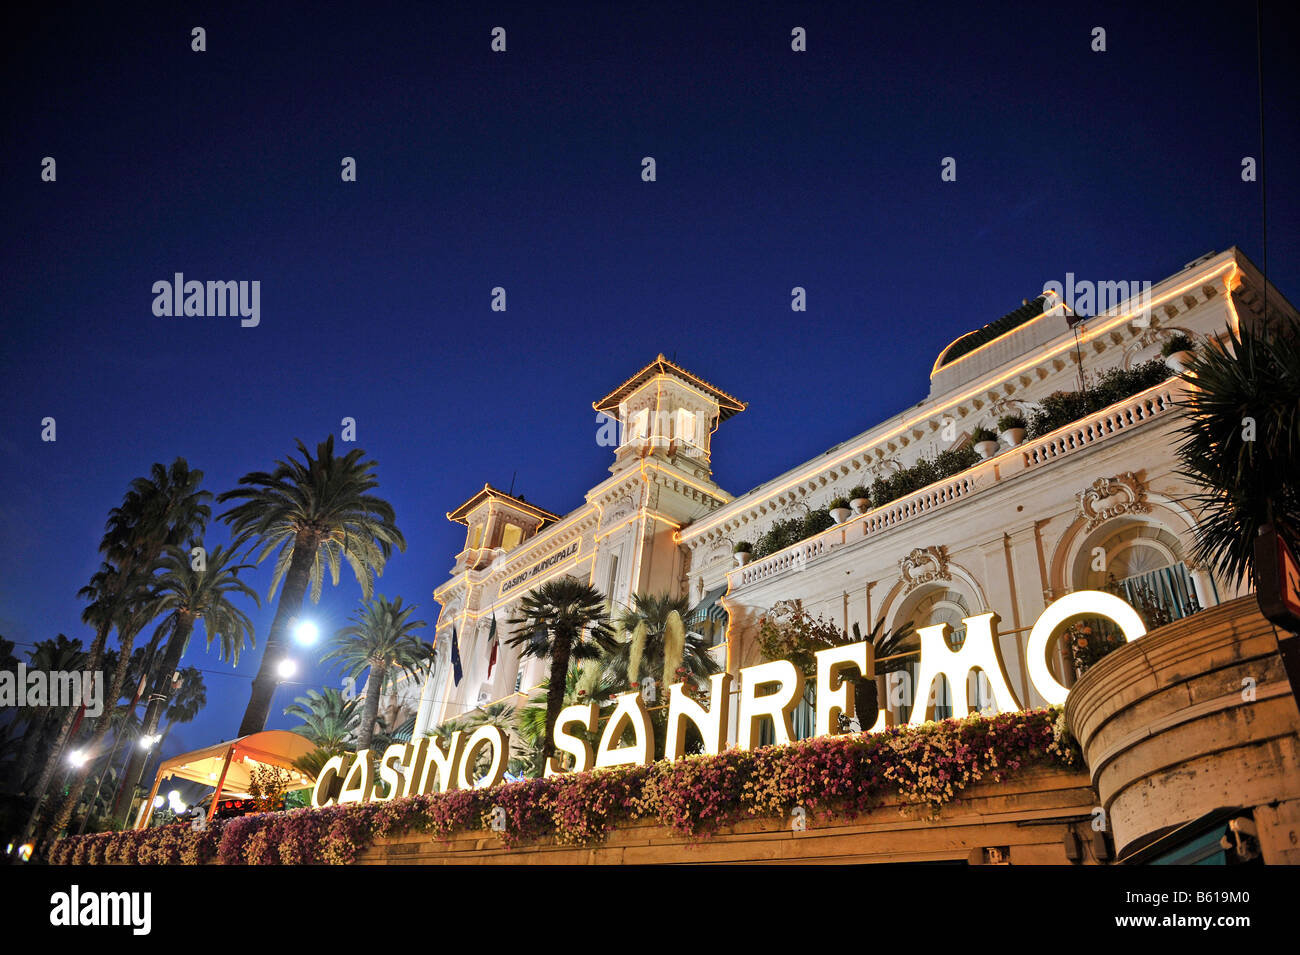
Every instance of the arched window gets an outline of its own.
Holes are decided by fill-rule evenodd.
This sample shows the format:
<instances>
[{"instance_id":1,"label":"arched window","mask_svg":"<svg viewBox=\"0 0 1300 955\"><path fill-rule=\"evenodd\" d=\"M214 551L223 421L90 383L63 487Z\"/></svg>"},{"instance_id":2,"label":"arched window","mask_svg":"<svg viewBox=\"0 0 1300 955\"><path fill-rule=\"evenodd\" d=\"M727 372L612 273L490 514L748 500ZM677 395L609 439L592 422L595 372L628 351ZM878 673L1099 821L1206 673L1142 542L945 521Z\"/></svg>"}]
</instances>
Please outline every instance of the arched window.
<instances>
[{"instance_id":1,"label":"arched window","mask_svg":"<svg viewBox=\"0 0 1300 955\"><path fill-rule=\"evenodd\" d=\"M931 719L940 720L952 716L953 693L966 693L971 707L982 709L992 700L991 689L982 673L972 681L974 694L967 693L967 687L950 687L946 678L941 676L935 680L932 687L919 687L916 682L920 674L919 656L909 657L902 671L890 673L886 683L887 711L893 724L904 724L910 718L916 694L929 694L929 706L932 710ZM973 615L967 597L960 591L941 585L920 589L905 602L902 608L894 617L895 629L910 620L915 630L944 623L949 625L947 641L954 651L960 648L966 637L964 618ZM920 649L920 637L915 635L903 644L900 653Z\"/></svg>"}]
</instances>

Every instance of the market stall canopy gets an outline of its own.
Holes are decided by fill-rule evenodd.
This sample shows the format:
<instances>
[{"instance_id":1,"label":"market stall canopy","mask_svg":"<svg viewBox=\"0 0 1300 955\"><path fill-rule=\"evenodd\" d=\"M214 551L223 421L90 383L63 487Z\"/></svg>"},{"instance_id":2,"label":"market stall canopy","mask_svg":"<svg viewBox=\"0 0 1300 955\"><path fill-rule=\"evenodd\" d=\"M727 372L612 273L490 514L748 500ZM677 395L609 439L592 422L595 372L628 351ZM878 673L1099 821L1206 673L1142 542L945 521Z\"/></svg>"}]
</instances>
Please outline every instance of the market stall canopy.
<instances>
[{"instance_id":1,"label":"market stall canopy","mask_svg":"<svg viewBox=\"0 0 1300 955\"><path fill-rule=\"evenodd\" d=\"M283 730L270 730L246 736L173 757L163 762L158 771L158 780L172 776L216 787L229 752L230 762L222 788L223 793L234 796L247 796L251 770L260 763L284 768L299 776L290 786L290 790L305 788L311 784L311 778L294 768L294 761L314 751L317 745L301 735Z\"/></svg>"}]
</instances>

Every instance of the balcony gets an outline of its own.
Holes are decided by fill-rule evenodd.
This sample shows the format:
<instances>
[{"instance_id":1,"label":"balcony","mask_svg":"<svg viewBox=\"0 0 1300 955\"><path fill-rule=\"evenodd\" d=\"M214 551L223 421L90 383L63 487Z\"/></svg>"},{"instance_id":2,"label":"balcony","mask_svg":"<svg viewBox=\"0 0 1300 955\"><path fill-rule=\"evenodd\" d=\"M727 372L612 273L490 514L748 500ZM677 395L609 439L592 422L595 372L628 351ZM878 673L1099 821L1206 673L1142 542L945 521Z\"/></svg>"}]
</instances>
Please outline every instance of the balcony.
<instances>
[{"instance_id":1,"label":"balcony","mask_svg":"<svg viewBox=\"0 0 1300 955\"><path fill-rule=\"evenodd\" d=\"M1148 423L1177 413L1177 399L1186 386L1174 377L1124 400L1060 428L1048 434L1005 451L965 471L865 513L778 552L731 571L728 575L731 593L747 586L804 569L811 563L838 549L880 534L986 492L1057 461L1086 451L1101 443L1116 440Z\"/></svg>"}]
</instances>

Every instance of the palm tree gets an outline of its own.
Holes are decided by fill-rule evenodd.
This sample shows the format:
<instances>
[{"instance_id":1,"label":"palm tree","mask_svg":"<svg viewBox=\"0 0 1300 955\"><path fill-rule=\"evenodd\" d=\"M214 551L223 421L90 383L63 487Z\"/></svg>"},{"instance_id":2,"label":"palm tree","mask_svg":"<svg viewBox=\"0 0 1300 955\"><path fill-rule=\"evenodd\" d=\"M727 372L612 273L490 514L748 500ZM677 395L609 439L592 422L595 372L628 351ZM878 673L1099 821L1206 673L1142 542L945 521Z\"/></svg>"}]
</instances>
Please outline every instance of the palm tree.
<instances>
[{"instance_id":1,"label":"palm tree","mask_svg":"<svg viewBox=\"0 0 1300 955\"><path fill-rule=\"evenodd\" d=\"M415 680L424 675L432 659L431 647L413 634L426 626L424 620L411 620L415 605L403 607L401 597L390 603L382 594L356 611L353 623L339 632L324 660L338 659L344 667L344 675L355 680L366 670L370 671L366 686L365 703L358 734L358 749L369 749L374 732L380 698L397 676L404 674Z\"/></svg>"},{"instance_id":2,"label":"palm tree","mask_svg":"<svg viewBox=\"0 0 1300 955\"><path fill-rule=\"evenodd\" d=\"M210 516L210 493L200 490L203 472L190 469L184 459L177 457L170 467L155 463L148 476L134 479L120 505L111 510L99 550L107 560L78 595L90 601L82 620L95 627L95 635L85 662L87 672L99 671L109 631L121 623L138 627L146 623L132 612L155 561L164 547L180 545L200 535ZM33 794L34 804L20 841L28 841L44 808L44 800L82 707L68 707ZM135 630L118 631L124 649L114 676L113 696L106 694L106 701L115 702L120 692ZM58 815L65 824L79 799L88 773L88 766L78 778ZM106 713L95 733L101 741L109 726Z\"/></svg>"},{"instance_id":3,"label":"palm tree","mask_svg":"<svg viewBox=\"0 0 1300 955\"><path fill-rule=\"evenodd\" d=\"M689 682L698 687L706 686L710 676L721 670L709 653L707 639L696 633L686 631L684 621L689 605L688 598L663 595L635 594L631 607L622 611L617 620L618 631L628 634L605 659L605 669L613 684L626 688L651 673L660 679L663 693L672 683Z\"/></svg>"},{"instance_id":4,"label":"palm tree","mask_svg":"<svg viewBox=\"0 0 1300 955\"><path fill-rule=\"evenodd\" d=\"M324 570L328 565L334 585L339 584L340 560L346 560L360 584L364 601L371 598L374 578L381 575L394 546L403 551L407 543L396 525L392 506L367 492L377 487L374 461L363 461L364 452L357 448L341 458L334 457L333 436L317 446L315 459L300 441L296 443L303 460L280 461L273 472L254 472L240 478L240 488L221 494L218 501L243 501L220 516L232 526L238 546L246 542L258 550L258 563L278 549L270 597L283 580L283 589L239 732L240 737L265 728L277 682L276 671L289 622L300 610L310 584L312 602L319 601Z\"/></svg>"},{"instance_id":5,"label":"palm tree","mask_svg":"<svg viewBox=\"0 0 1300 955\"><path fill-rule=\"evenodd\" d=\"M1244 325L1238 334L1229 329L1226 341L1211 340L1197 352L1182 374L1193 386L1182 402L1189 422L1178 432L1185 440L1176 450L1183 466L1179 473L1200 488L1191 498L1199 507L1193 558L1210 566L1235 585L1254 578L1254 546L1262 526L1272 523L1292 545L1300 542L1300 434L1300 334L1288 326L1254 331Z\"/></svg>"},{"instance_id":6,"label":"palm tree","mask_svg":"<svg viewBox=\"0 0 1300 955\"><path fill-rule=\"evenodd\" d=\"M564 690L571 660L595 659L614 650L617 644L606 614L604 595L588 584L571 577L565 576L547 582L522 598L517 615L507 620L508 624L519 629L505 640L510 646L521 647L521 657L533 656L551 660L541 761L544 767L553 751L553 734L555 723L563 704Z\"/></svg>"},{"instance_id":7,"label":"palm tree","mask_svg":"<svg viewBox=\"0 0 1300 955\"><path fill-rule=\"evenodd\" d=\"M359 700L345 698L341 691L330 687L319 692L313 689L308 690L306 696L295 698L294 703L285 709L284 714L298 717L303 722L290 731L304 736L331 755L335 755L351 751L361 716L358 712Z\"/></svg>"},{"instance_id":8,"label":"palm tree","mask_svg":"<svg viewBox=\"0 0 1300 955\"><path fill-rule=\"evenodd\" d=\"M17 793L25 792L28 779L31 775L37 753L48 750L58 730L62 708L54 706L29 706L19 710L19 720L26 723L22 746L11 776L11 789ZM54 639L37 642L29 655L29 668L47 673L83 671L86 655L79 640L72 640L59 633Z\"/></svg>"},{"instance_id":9,"label":"palm tree","mask_svg":"<svg viewBox=\"0 0 1300 955\"><path fill-rule=\"evenodd\" d=\"M260 606L258 595L239 577L240 571L250 569L252 564L233 564L234 549L217 546L206 556L203 570L195 570L188 552L175 547L167 547L158 563L159 573L154 579L149 615L164 618L153 638L154 646L161 640L166 640L162 661L154 668L148 704L141 728L141 736L152 737L157 733L173 680L196 622L202 621L208 650L219 639L219 660L229 658L236 665L245 642L255 642L252 620L231 601L236 595L248 597ZM114 806L113 818L119 825L124 822L147 757L147 750L134 746ZM153 661L152 647L146 658Z\"/></svg>"}]
</instances>

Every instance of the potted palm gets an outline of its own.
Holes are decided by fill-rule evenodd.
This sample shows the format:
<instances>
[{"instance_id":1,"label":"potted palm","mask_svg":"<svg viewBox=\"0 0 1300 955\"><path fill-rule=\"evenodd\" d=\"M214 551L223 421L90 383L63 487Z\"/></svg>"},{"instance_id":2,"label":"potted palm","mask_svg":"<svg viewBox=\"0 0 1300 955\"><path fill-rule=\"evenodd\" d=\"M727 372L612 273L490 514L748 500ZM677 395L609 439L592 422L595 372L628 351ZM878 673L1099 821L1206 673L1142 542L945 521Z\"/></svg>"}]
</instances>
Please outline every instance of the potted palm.
<instances>
[{"instance_id":1,"label":"potted palm","mask_svg":"<svg viewBox=\"0 0 1300 955\"><path fill-rule=\"evenodd\" d=\"M828 510L837 525L842 523L848 519L853 512L850 508L848 499L842 496L838 496L831 501Z\"/></svg>"},{"instance_id":2,"label":"potted palm","mask_svg":"<svg viewBox=\"0 0 1300 955\"><path fill-rule=\"evenodd\" d=\"M870 492L865 486L857 485L852 488L848 494L852 508L859 514L865 513L870 508Z\"/></svg>"},{"instance_id":3,"label":"potted palm","mask_svg":"<svg viewBox=\"0 0 1300 955\"><path fill-rule=\"evenodd\" d=\"M734 545L733 554L737 566L743 566L747 564L751 558L752 552L752 544L747 541L740 541Z\"/></svg>"},{"instance_id":4,"label":"potted palm","mask_svg":"<svg viewBox=\"0 0 1300 955\"><path fill-rule=\"evenodd\" d=\"M999 417L997 424L1000 440L1008 447L1014 447L1023 442L1026 434L1026 423L1024 418L1016 413Z\"/></svg>"},{"instance_id":5,"label":"potted palm","mask_svg":"<svg viewBox=\"0 0 1300 955\"><path fill-rule=\"evenodd\" d=\"M998 452L997 434L990 429L980 426L975 429L972 435L973 446L982 459L989 459Z\"/></svg>"},{"instance_id":6,"label":"potted palm","mask_svg":"<svg viewBox=\"0 0 1300 955\"><path fill-rule=\"evenodd\" d=\"M1176 374L1181 373L1189 364L1194 354L1195 344L1189 335L1178 331L1163 343L1161 352L1169 369Z\"/></svg>"}]
</instances>

